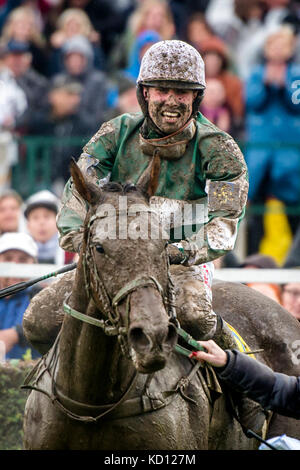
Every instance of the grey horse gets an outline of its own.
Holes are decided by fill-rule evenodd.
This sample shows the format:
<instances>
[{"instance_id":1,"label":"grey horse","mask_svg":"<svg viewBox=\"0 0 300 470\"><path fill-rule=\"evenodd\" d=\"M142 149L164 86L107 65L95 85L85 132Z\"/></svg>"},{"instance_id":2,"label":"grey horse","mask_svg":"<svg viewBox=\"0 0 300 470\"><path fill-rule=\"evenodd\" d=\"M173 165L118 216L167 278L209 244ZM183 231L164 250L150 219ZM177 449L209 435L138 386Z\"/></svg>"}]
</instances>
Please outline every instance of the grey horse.
<instances>
[{"instance_id":1,"label":"grey horse","mask_svg":"<svg viewBox=\"0 0 300 470\"><path fill-rule=\"evenodd\" d=\"M119 227L125 215L127 227L136 225L138 219L140 230L146 230L150 207L144 194L149 190L149 181L140 187L142 193L134 187L120 187L117 183L101 189L86 182L75 162L71 170L76 189L87 202L89 209L85 222L83 242L76 272L67 274L35 297L24 317L24 331L31 343L45 354L26 382L31 391L26 404L24 420L24 449L156 450L257 449L257 442L245 436L229 405L229 391L223 388L212 368L201 365L175 351L178 338L170 285L170 270L165 239L142 238L118 240L103 234ZM239 309L232 321L254 348L261 343L262 332L247 327L248 315L245 330L239 326L243 311ZM117 212L120 194L127 197L128 209L126 214L118 213L116 228L109 219L110 215L103 212L103 207L114 207ZM289 321L286 316L285 345L293 336L289 329ZM227 319L226 305L221 300L220 313ZM49 295L57 300L49 310ZM270 337L277 327L274 322L269 331ZM283 355L286 362L291 358L285 351ZM129 211L138 204L139 212ZM222 289L216 285L217 298ZM154 217L150 222L159 224L159 220ZM266 350L275 346L266 343ZM253 291L248 298L259 295Z\"/></svg>"}]
</instances>

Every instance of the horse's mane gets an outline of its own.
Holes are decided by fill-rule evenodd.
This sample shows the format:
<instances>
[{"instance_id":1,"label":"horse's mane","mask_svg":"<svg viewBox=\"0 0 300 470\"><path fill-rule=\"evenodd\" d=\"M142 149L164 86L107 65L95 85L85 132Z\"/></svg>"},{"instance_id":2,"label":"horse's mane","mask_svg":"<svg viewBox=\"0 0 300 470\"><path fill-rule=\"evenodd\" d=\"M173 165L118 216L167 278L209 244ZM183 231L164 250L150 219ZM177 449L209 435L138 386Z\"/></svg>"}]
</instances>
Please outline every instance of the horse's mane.
<instances>
[{"instance_id":1,"label":"horse's mane","mask_svg":"<svg viewBox=\"0 0 300 470\"><path fill-rule=\"evenodd\" d=\"M122 184L123 183L113 182L109 182L105 184L101 187L101 188L104 193L109 193L113 192L115 193L119 193L123 195L134 193L135 193L136 197L145 197L145 195L143 191L137 186L130 182Z\"/></svg>"}]
</instances>

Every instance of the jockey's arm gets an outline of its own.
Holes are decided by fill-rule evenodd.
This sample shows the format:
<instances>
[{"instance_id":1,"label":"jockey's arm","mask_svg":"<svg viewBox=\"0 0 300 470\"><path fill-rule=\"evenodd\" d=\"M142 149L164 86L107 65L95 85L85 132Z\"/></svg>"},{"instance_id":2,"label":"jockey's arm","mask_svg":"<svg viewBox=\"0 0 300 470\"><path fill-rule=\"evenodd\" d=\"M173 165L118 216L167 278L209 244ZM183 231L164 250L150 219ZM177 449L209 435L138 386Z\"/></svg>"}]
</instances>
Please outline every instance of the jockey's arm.
<instances>
[{"instance_id":1,"label":"jockey's arm","mask_svg":"<svg viewBox=\"0 0 300 470\"><path fill-rule=\"evenodd\" d=\"M83 229L83 225L88 208L86 202L82 199L73 185L72 178L66 183L64 190L61 203L61 207L57 216L57 225L60 236L60 245L64 250L72 252L78 252L82 241ZM77 163L89 182L99 185L103 179L103 182L108 179L115 160L114 144L114 135L110 132L106 137L101 136L101 129L109 123L105 123L84 148Z\"/></svg>"},{"instance_id":2,"label":"jockey's arm","mask_svg":"<svg viewBox=\"0 0 300 470\"><path fill-rule=\"evenodd\" d=\"M224 134L203 139L199 144L202 156L202 169L206 177L207 209L207 222L198 232L177 245L186 256L185 265L200 264L213 260L232 250L235 244L239 225L244 216L248 191L248 177L247 168L242 154L238 146L231 137Z\"/></svg>"}]
</instances>

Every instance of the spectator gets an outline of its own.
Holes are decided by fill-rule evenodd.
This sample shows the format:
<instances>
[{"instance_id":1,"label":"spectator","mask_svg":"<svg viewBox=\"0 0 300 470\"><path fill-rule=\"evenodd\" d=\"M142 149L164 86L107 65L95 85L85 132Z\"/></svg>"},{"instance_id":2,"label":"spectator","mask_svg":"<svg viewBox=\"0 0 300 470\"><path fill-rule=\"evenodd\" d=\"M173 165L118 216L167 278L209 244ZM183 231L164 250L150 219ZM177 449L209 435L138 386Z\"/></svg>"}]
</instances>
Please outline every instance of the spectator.
<instances>
[{"instance_id":1,"label":"spectator","mask_svg":"<svg viewBox=\"0 0 300 470\"><path fill-rule=\"evenodd\" d=\"M292 282L285 284L282 287L282 306L288 311L300 322L300 283Z\"/></svg>"},{"instance_id":2,"label":"spectator","mask_svg":"<svg viewBox=\"0 0 300 470\"><path fill-rule=\"evenodd\" d=\"M117 116L124 113L133 113L140 112L140 107L137 99L136 90L136 82L129 77L123 73L119 73L116 89L115 104L107 113L106 116L105 121L112 119Z\"/></svg>"},{"instance_id":3,"label":"spectator","mask_svg":"<svg viewBox=\"0 0 300 470\"><path fill-rule=\"evenodd\" d=\"M283 202L270 196L265 202L263 208L264 208L262 230L261 228L259 243L259 252L263 254L272 256L277 262L281 266L292 243L293 237L293 230L295 229L294 225L297 220L297 217L293 215L288 216L286 212L287 208Z\"/></svg>"},{"instance_id":4,"label":"spectator","mask_svg":"<svg viewBox=\"0 0 300 470\"><path fill-rule=\"evenodd\" d=\"M42 75L46 74L48 57L46 41L42 33L42 25L36 12L33 7L27 5L21 6L12 10L7 19L2 31L1 42L5 44L10 40L14 40L20 42L24 42L28 43L30 52L32 56L32 65L34 69Z\"/></svg>"},{"instance_id":5,"label":"spectator","mask_svg":"<svg viewBox=\"0 0 300 470\"><path fill-rule=\"evenodd\" d=\"M0 132L4 130L13 130L15 126L17 118L20 118L25 111L27 107L27 101L26 96L22 89L18 85L15 80L11 71L6 67L2 66L0 69Z\"/></svg>"},{"instance_id":6,"label":"spectator","mask_svg":"<svg viewBox=\"0 0 300 470\"><path fill-rule=\"evenodd\" d=\"M32 358L37 358L39 355L27 342L23 334L22 325L23 315L30 301L30 289L26 289L13 295L0 299L0 341L4 342L6 351L6 359L21 359L30 347ZM37 250L37 246L30 236L24 233L6 233L0 237L0 263L7 262L16 263L31 264L36 262ZM0 288L3 289L23 280L11 277L0 277Z\"/></svg>"},{"instance_id":7,"label":"spectator","mask_svg":"<svg viewBox=\"0 0 300 470\"><path fill-rule=\"evenodd\" d=\"M130 50L129 62L128 66L125 71L132 79L136 80L138 76L140 68L141 61L143 56L148 48L152 46L155 43L161 40L159 34L154 31L146 30L137 36L136 40L133 44L131 51Z\"/></svg>"},{"instance_id":8,"label":"spectator","mask_svg":"<svg viewBox=\"0 0 300 470\"><path fill-rule=\"evenodd\" d=\"M162 40L166 40L174 38L175 34L175 27L173 15L168 3L166 0L143 0L137 7L129 18L128 23L123 34L120 38L114 49L111 52L109 69L115 74L117 71L126 69L128 67L130 59L130 53L138 36L145 31L151 31L155 32L160 36Z\"/></svg>"},{"instance_id":9,"label":"spectator","mask_svg":"<svg viewBox=\"0 0 300 470\"><path fill-rule=\"evenodd\" d=\"M62 9L71 8L78 8L83 10L88 16L95 30L101 34L101 43L105 56L108 57L112 47L124 30L128 17L136 6L136 0L124 0L111 2L111 0L65 0L62 5Z\"/></svg>"},{"instance_id":10,"label":"spectator","mask_svg":"<svg viewBox=\"0 0 300 470\"><path fill-rule=\"evenodd\" d=\"M0 164L0 192L10 187L11 168L17 161L17 146L14 137L14 133L17 121L25 111L27 107L27 103L26 96L22 89L18 86L11 72L5 67L0 67Z\"/></svg>"},{"instance_id":11,"label":"spectator","mask_svg":"<svg viewBox=\"0 0 300 470\"><path fill-rule=\"evenodd\" d=\"M278 28L278 23L274 24L272 21L266 22L265 17L266 7L261 0L211 0L206 13L206 17L209 24L218 35L227 45L231 52L238 76L244 80L248 78L251 69L259 60L264 41L268 34Z\"/></svg>"},{"instance_id":12,"label":"spectator","mask_svg":"<svg viewBox=\"0 0 300 470\"><path fill-rule=\"evenodd\" d=\"M63 53L64 69L62 73L54 77L54 80L72 80L76 81L82 85L82 91L79 106L81 119L86 122L86 129L89 134L94 134L104 120L104 114L107 109L108 84L106 74L94 68L93 59L94 55L92 46L88 39L84 36L74 36L66 41L62 49Z\"/></svg>"},{"instance_id":13,"label":"spectator","mask_svg":"<svg viewBox=\"0 0 300 470\"><path fill-rule=\"evenodd\" d=\"M284 28L269 37L264 47L265 63L254 68L246 85L246 117L247 147L245 155L248 168L250 185L249 192L249 203L262 203L271 197L291 209L299 204L300 154L299 150L300 106L293 98L294 89L291 84L300 77L300 66L292 63L295 41L295 37L290 29ZM277 237L280 227L276 226ZM291 224L294 219L290 218ZM293 232L295 227L291 226Z\"/></svg>"},{"instance_id":14,"label":"spectator","mask_svg":"<svg viewBox=\"0 0 300 470\"><path fill-rule=\"evenodd\" d=\"M0 32L2 31L3 25L7 22L7 18L11 11L19 6L22 1L23 0L1 0L0 3Z\"/></svg>"},{"instance_id":15,"label":"spectator","mask_svg":"<svg viewBox=\"0 0 300 470\"><path fill-rule=\"evenodd\" d=\"M21 197L16 191L12 190L7 190L0 195L0 233L1 235L7 232L18 232L22 224L22 206L23 202Z\"/></svg>"},{"instance_id":16,"label":"spectator","mask_svg":"<svg viewBox=\"0 0 300 470\"><path fill-rule=\"evenodd\" d=\"M231 115L231 133L235 135L243 129L244 121L244 109L245 105L244 100L243 83L238 76L231 72L231 60L229 52L224 42L215 36L212 37L203 41L200 50L205 63L206 79L217 79L221 81L225 89L225 100Z\"/></svg>"},{"instance_id":17,"label":"spectator","mask_svg":"<svg viewBox=\"0 0 300 470\"><path fill-rule=\"evenodd\" d=\"M293 24L291 15L291 0L264 0L264 2L267 7L267 21L274 23L277 27L277 25L288 24Z\"/></svg>"},{"instance_id":18,"label":"spectator","mask_svg":"<svg viewBox=\"0 0 300 470\"><path fill-rule=\"evenodd\" d=\"M189 17L186 26L185 37L185 41L194 46L198 51L202 51L202 46L204 42L211 39L217 37L212 29L208 23L204 14L199 13L195 13Z\"/></svg>"},{"instance_id":19,"label":"spectator","mask_svg":"<svg viewBox=\"0 0 300 470\"><path fill-rule=\"evenodd\" d=\"M50 36L50 45L52 49L50 57L50 68L49 72L51 76L61 72L63 69L63 47L68 40L75 36L84 36L90 43L93 49L94 55L94 66L99 69L104 69L104 63L103 54L100 45L100 35L93 27L88 15L82 10L78 8L69 8L62 12L57 21L57 30Z\"/></svg>"},{"instance_id":20,"label":"spectator","mask_svg":"<svg viewBox=\"0 0 300 470\"><path fill-rule=\"evenodd\" d=\"M12 74L17 84L25 93L27 101L27 109L17 120L16 125L19 131L22 131L26 133L26 124L29 116L40 108L45 100L48 89L48 83L47 79L32 68L32 54L30 51L29 43L12 39L4 47L2 59L3 63Z\"/></svg>"},{"instance_id":21,"label":"spectator","mask_svg":"<svg viewBox=\"0 0 300 470\"><path fill-rule=\"evenodd\" d=\"M53 191L60 196L65 181L69 178L69 165L71 157L80 153L81 143L81 137L85 137L90 135L84 119L81 115L79 108L82 92L82 85L77 81L72 80L65 77L58 77L53 83L48 95L47 105L41 110L31 116L31 120L28 127L28 132L32 135L41 135L55 137L57 140L51 148L52 168L51 180Z\"/></svg>"},{"instance_id":22,"label":"spectator","mask_svg":"<svg viewBox=\"0 0 300 470\"><path fill-rule=\"evenodd\" d=\"M58 212L58 199L54 194L47 190L43 190L33 195L27 200L24 214L27 220L27 230L37 245L38 248L37 259L39 263L45 263L63 265L65 264L65 252L59 247L58 238L58 233L56 225L56 216Z\"/></svg>"},{"instance_id":23,"label":"spectator","mask_svg":"<svg viewBox=\"0 0 300 470\"><path fill-rule=\"evenodd\" d=\"M206 89L204 97L200 106L200 110L202 114L223 131L227 132L231 132L231 117L228 109L226 105L226 92L222 82L216 78L210 78L206 80Z\"/></svg>"},{"instance_id":24,"label":"spectator","mask_svg":"<svg viewBox=\"0 0 300 470\"><path fill-rule=\"evenodd\" d=\"M279 267L275 261L272 257L259 254L255 254L247 257L244 261L240 266L240 268L251 269L276 269ZM251 282L246 284L250 287L260 292L280 304L281 302L281 289L279 284L267 283Z\"/></svg>"},{"instance_id":25,"label":"spectator","mask_svg":"<svg viewBox=\"0 0 300 470\"><path fill-rule=\"evenodd\" d=\"M156 31L163 40L168 40L173 38L175 34L175 27L172 12L167 1L163 0L145 0L137 7L130 20L133 34L133 39L137 37L137 35L147 30Z\"/></svg>"},{"instance_id":26,"label":"spectator","mask_svg":"<svg viewBox=\"0 0 300 470\"><path fill-rule=\"evenodd\" d=\"M203 15L210 1L211 0L186 0L183 2L180 0L169 0L169 4L173 15L174 21L176 28L176 36L184 40L185 31L190 17L198 14Z\"/></svg>"}]
</instances>

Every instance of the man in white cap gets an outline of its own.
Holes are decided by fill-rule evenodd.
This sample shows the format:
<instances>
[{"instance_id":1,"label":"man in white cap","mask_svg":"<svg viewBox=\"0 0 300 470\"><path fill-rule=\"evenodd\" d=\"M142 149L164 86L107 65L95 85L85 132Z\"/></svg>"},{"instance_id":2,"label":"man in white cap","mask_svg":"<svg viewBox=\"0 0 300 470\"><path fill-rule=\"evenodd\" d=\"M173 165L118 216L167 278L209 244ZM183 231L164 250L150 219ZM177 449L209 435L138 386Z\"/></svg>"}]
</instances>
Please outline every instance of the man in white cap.
<instances>
[{"instance_id":1,"label":"man in white cap","mask_svg":"<svg viewBox=\"0 0 300 470\"><path fill-rule=\"evenodd\" d=\"M46 263L63 265L65 261L65 253L59 245L58 238L58 232L56 224L56 216L58 211L59 201L55 194L47 190L42 190L30 196L26 202L24 214L27 224L27 230L38 246L38 252L37 259L39 263Z\"/></svg>"},{"instance_id":2,"label":"man in white cap","mask_svg":"<svg viewBox=\"0 0 300 470\"><path fill-rule=\"evenodd\" d=\"M22 323L24 313L30 301L30 294L28 289L10 296L0 299L0 340L5 344L5 349L6 359L21 359L26 352L28 348L31 348L31 355L33 358L38 357L38 353L28 344L23 334ZM14 232L4 234L0 238L0 263L14 263L31 264L36 262L37 252L37 246L32 237L25 233ZM6 277L0 277L0 288L4 289L25 279L16 278L11 275Z\"/></svg>"}]
</instances>

